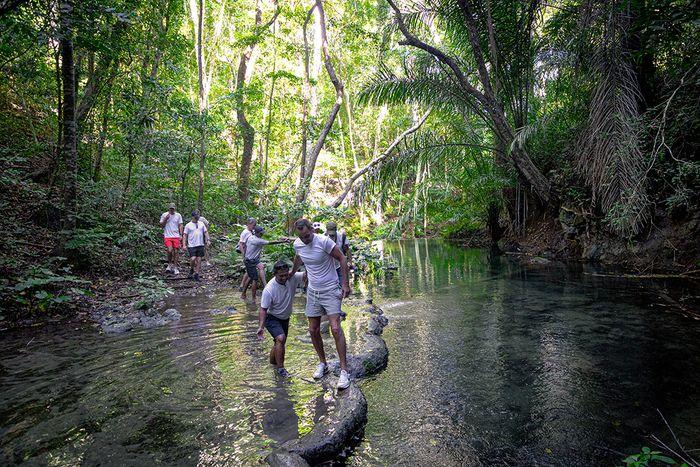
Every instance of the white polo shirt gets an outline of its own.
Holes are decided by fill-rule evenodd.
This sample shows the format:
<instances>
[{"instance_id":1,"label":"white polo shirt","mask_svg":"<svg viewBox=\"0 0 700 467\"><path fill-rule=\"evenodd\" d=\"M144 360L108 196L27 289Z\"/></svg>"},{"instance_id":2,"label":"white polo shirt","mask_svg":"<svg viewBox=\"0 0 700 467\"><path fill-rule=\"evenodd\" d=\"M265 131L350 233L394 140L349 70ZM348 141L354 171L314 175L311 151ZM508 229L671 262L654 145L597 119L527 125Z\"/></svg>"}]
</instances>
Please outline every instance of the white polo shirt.
<instances>
[{"instance_id":1,"label":"white polo shirt","mask_svg":"<svg viewBox=\"0 0 700 467\"><path fill-rule=\"evenodd\" d=\"M179 225L183 224L183 219L180 213L176 212L170 216L164 227L164 238L180 238ZM170 212L166 212L161 215L160 222L162 223Z\"/></svg>"}]
</instances>

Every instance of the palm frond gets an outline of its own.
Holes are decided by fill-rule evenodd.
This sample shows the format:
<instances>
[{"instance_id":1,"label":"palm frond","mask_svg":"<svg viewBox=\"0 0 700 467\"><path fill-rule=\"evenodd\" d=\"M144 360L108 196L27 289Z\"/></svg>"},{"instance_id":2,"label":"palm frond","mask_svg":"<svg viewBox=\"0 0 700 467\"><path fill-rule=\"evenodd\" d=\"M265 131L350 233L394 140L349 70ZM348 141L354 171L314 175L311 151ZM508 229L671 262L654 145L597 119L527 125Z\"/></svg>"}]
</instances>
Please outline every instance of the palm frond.
<instances>
[{"instance_id":1,"label":"palm frond","mask_svg":"<svg viewBox=\"0 0 700 467\"><path fill-rule=\"evenodd\" d=\"M637 79L622 44L628 20L621 13L613 11L608 18L602 43L594 58L597 70L597 83L592 97L587 125L581 138L578 168L591 188L595 202L600 206L613 230L622 235L634 235L639 233L650 217L649 208L650 203L646 193L646 164L642 153L641 122L638 106L640 95Z\"/></svg>"},{"instance_id":2,"label":"palm frond","mask_svg":"<svg viewBox=\"0 0 700 467\"><path fill-rule=\"evenodd\" d=\"M431 64L420 63L406 64L403 75L398 75L383 65L358 94L358 104L363 105L399 105L411 103L446 111L461 113L467 108L473 106L472 98L461 91L461 89L453 83L450 76L432 60Z\"/></svg>"}]
</instances>

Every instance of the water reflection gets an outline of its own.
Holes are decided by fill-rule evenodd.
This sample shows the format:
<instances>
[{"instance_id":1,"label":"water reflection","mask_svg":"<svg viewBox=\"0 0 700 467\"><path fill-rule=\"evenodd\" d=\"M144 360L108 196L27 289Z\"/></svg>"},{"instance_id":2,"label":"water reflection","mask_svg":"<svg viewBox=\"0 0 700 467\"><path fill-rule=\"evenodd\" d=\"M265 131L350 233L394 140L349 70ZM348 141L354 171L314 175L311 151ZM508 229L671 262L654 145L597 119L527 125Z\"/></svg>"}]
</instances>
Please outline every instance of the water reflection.
<instances>
[{"instance_id":1,"label":"water reflection","mask_svg":"<svg viewBox=\"0 0 700 467\"><path fill-rule=\"evenodd\" d=\"M553 266L525 269L507 259L490 257L481 251L460 249L445 243L418 241L384 245L385 254L395 256L400 270L393 277L381 280L373 287L380 303L399 302L385 309L393 324L385 331L391 355L388 369L363 387L371 409L365 440L351 462L463 465L486 464L526 464L607 465L619 463L622 457L612 451L633 452L649 442L643 437L649 433L668 434L654 409L661 409L688 445L700 441L700 325L673 314L660 314L654 307L655 297L641 284L588 275L582 269Z\"/></svg>"},{"instance_id":2,"label":"water reflection","mask_svg":"<svg viewBox=\"0 0 700 467\"><path fill-rule=\"evenodd\" d=\"M462 249L438 241L384 243L384 254L400 267L394 274L356 285L382 303L392 323L384 333L391 353L387 370L362 383L369 405L369 419L364 440L347 462L351 464L470 465L514 464L601 465L619 464L621 456L612 451L633 452L646 443L646 433L667 434L654 409L659 408L688 447L700 447L700 324L660 309L652 284L602 277L594 269L545 266L529 269L481 251ZM100 336L91 329L48 328L5 334L0 342L0 464L113 464L150 465L155 463L244 465L254 463L281 443L307 433L327 411L332 400L320 385L306 381L317 362L311 345L296 338L307 333L302 298L297 298L287 343L286 368L298 377L290 384L279 382L267 360L270 343L256 341L257 307L239 302L233 292L178 299L174 305L184 314L181 321L159 329L138 331L122 336ZM208 310L235 304L238 313L212 316ZM356 323L345 323L348 341L355 339Z\"/></svg>"}]
</instances>

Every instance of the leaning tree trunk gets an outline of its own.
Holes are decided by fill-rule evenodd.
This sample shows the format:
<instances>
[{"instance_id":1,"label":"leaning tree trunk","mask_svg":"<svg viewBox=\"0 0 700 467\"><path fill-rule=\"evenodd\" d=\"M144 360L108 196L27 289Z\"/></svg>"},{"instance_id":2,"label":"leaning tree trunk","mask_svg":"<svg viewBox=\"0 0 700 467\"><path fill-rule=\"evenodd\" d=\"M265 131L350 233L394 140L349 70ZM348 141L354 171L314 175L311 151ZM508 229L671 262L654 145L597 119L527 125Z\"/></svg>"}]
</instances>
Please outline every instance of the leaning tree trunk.
<instances>
[{"instance_id":1,"label":"leaning tree trunk","mask_svg":"<svg viewBox=\"0 0 700 467\"><path fill-rule=\"evenodd\" d=\"M320 29L324 62L326 70L336 91L336 100L327 119L326 123L319 136L313 149L309 154L304 179L301 180L296 199L298 203L306 202L310 185L318 157L343 102L343 95L344 89L342 83L336 74L331 61L328 46L325 14L321 0L316 0L316 8L318 8L320 23Z\"/></svg>"},{"instance_id":2,"label":"leaning tree trunk","mask_svg":"<svg viewBox=\"0 0 700 467\"><path fill-rule=\"evenodd\" d=\"M62 144L62 154L66 171L64 198L64 203L66 218L66 227L70 230L75 229L75 222L78 175L77 144L76 132L75 85L75 74L72 36L73 36L71 19L73 8L71 0L64 0L60 5L60 17L61 33L60 44L62 64L63 102L62 115L63 119L62 126L63 139Z\"/></svg>"},{"instance_id":3,"label":"leaning tree trunk","mask_svg":"<svg viewBox=\"0 0 700 467\"><path fill-rule=\"evenodd\" d=\"M335 200L331 205L332 207L336 208L340 206L351 190L354 183L371 169L376 166L383 164L391 155L400 142L409 135L417 131L423 124L431 113L429 109L418 122L414 125L400 134L382 154L373 159L363 167L354 173L339 196Z\"/></svg>"},{"instance_id":4,"label":"leaning tree trunk","mask_svg":"<svg viewBox=\"0 0 700 467\"><path fill-rule=\"evenodd\" d=\"M247 202L250 194L250 176L255 136L255 130L247 120L244 107L243 94L248 67L248 63L253 51L253 45L248 50L241 55L237 75L237 83L236 87L238 100L236 111L238 123L243 143L243 149L239 175L239 182L238 191L239 197L242 202Z\"/></svg>"}]
</instances>

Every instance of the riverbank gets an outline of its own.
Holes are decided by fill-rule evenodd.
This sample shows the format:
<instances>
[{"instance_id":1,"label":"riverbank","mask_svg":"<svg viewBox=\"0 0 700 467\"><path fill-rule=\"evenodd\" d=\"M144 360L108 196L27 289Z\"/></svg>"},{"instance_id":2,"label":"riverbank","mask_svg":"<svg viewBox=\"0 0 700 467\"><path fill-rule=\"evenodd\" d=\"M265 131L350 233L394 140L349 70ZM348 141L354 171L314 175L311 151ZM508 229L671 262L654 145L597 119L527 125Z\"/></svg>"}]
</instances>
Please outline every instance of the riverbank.
<instances>
[{"instance_id":1,"label":"riverbank","mask_svg":"<svg viewBox=\"0 0 700 467\"><path fill-rule=\"evenodd\" d=\"M700 278L700 212L683 220L675 222L666 217L660 217L655 225L644 234L634 238L621 238L613 235L581 214L571 210L562 209L558 219L553 219L545 215L534 219L526 225L522 235L515 235L511 229L505 229L504 237L498 242L501 251L526 263L544 263L548 261L578 262L599 265L611 273L651 276L655 275ZM486 228L475 231L463 232L452 240L464 247L488 248L491 242Z\"/></svg>"}]
</instances>

